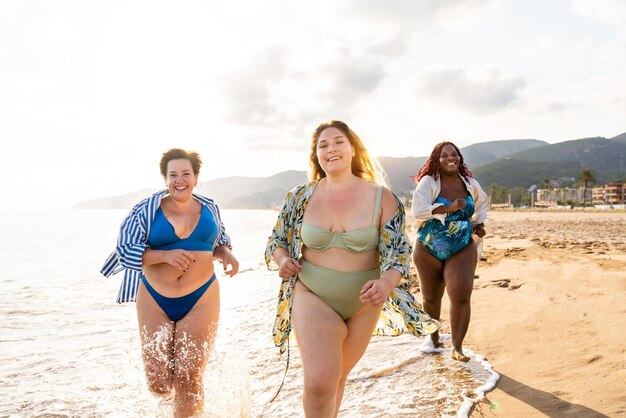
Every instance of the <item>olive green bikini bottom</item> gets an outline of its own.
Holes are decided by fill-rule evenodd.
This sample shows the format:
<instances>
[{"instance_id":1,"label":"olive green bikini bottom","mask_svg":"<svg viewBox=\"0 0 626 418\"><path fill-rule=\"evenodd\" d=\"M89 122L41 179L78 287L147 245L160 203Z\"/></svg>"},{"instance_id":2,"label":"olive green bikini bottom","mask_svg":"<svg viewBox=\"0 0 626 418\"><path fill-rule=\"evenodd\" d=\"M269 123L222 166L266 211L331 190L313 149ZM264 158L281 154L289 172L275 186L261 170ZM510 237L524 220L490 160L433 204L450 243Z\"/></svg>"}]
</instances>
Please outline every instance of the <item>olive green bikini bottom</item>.
<instances>
[{"instance_id":1,"label":"olive green bikini bottom","mask_svg":"<svg viewBox=\"0 0 626 418\"><path fill-rule=\"evenodd\" d=\"M365 283L371 280L377 280L380 276L380 269L376 268L371 270L352 272L346 272L336 271L317 266L303 259L299 259L303 269L298 273L298 277L305 286L339 314L344 320L348 319L363 305L359 298L361 290Z\"/></svg>"}]
</instances>

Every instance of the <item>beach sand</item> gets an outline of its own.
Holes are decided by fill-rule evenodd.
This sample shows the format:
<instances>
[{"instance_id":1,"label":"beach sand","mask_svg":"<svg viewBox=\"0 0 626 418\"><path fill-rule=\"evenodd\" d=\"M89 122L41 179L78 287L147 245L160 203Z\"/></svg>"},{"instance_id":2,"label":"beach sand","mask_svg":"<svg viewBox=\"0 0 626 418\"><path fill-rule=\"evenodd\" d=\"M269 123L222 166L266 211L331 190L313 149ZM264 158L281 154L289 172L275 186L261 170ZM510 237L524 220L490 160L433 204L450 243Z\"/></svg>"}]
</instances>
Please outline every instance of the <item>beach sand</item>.
<instances>
[{"instance_id":1,"label":"beach sand","mask_svg":"<svg viewBox=\"0 0 626 418\"><path fill-rule=\"evenodd\" d=\"M485 358L501 376L496 386L472 410L470 417L614 417L626 415L626 212L606 212L576 211L568 212L489 211L483 254L477 268L472 301L472 319L464 345ZM444 294L442 317L448 333L448 299Z\"/></svg>"}]
</instances>

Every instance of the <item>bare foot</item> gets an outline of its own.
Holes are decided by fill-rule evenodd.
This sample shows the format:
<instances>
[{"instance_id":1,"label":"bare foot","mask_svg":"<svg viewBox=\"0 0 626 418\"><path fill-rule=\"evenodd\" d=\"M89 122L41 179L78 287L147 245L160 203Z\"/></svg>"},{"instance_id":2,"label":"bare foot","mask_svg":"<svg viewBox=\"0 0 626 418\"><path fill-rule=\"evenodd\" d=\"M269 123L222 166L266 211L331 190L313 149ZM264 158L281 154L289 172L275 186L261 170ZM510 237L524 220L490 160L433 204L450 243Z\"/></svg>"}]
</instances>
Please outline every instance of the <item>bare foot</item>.
<instances>
[{"instance_id":1,"label":"bare foot","mask_svg":"<svg viewBox=\"0 0 626 418\"><path fill-rule=\"evenodd\" d=\"M444 348L444 344L443 343L439 341L439 335L437 331L433 332L435 333L430 334L430 338L433 343L434 348Z\"/></svg>"},{"instance_id":2,"label":"bare foot","mask_svg":"<svg viewBox=\"0 0 626 418\"><path fill-rule=\"evenodd\" d=\"M451 358L458 361L464 362L468 362L470 359L469 357L463 354L455 349L453 349L451 353Z\"/></svg>"}]
</instances>

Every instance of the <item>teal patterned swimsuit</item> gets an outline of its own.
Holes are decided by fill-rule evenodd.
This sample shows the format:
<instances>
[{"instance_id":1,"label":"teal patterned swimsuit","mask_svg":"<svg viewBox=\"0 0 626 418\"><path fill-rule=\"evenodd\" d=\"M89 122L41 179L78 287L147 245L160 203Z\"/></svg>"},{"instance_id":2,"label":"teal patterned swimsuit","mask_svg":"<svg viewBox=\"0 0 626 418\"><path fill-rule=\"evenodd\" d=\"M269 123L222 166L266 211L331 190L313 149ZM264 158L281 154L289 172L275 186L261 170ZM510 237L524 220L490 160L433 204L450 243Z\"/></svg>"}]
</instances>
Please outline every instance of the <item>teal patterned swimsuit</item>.
<instances>
[{"instance_id":1,"label":"teal patterned swimsuit","mask_svg":"<svg viewBox=\"0 0 626 418\"><path fill-rule=\"evenodd\" d=\"M424 245L433 256L443 261L460 251L468 245L471 239L472 227L470 220L475 210L474 202L471 195L468 195L466 199L467 205L462 209L454 212L448 213L443 224L437 219L429 219L423 222L418 231L418 241ZM442 203L450 206L452 202L441 196L437 196L434 203Z\"/></svg>"}]
</instances>

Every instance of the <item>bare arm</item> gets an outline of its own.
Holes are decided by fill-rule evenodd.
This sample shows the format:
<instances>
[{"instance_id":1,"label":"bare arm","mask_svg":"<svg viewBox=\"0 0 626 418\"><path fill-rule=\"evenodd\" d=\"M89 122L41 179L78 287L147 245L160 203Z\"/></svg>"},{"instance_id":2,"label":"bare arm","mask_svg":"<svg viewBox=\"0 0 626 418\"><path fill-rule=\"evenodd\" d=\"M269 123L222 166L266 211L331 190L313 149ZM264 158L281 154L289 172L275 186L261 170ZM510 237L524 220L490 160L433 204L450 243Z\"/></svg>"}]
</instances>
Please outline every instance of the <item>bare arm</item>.
<instances>
[{"instance_id":1,"label":"bare arm","mask_svg":"<svg viewBox=\"0 0 626 418\"><path fill-rule=\"evenodd\" d=\"M220 245L214 249L213 254L214 259L216 259L222 262L224 270L224 273L231 277L238 273L239 267L239 262L232 253L230 247L226 244ZM230 266L230 269L227 267Z\"/></svg>"}]
</instances>

